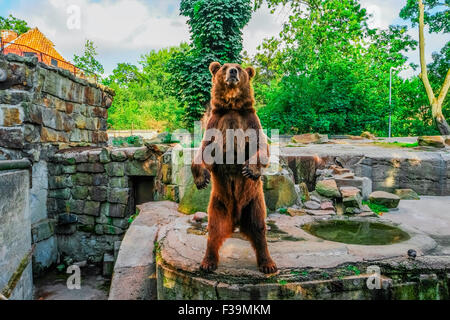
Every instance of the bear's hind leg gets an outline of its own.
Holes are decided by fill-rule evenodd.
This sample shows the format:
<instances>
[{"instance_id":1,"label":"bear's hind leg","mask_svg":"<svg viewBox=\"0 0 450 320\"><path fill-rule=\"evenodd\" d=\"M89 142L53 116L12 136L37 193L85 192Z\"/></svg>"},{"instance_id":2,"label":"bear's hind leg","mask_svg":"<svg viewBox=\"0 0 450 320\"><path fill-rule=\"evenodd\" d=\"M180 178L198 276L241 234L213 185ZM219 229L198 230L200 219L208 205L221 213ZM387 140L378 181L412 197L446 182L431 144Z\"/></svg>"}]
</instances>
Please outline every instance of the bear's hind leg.
<instances>
[{"instance_id":1,"label":"bear's hind leg","mask_svg":"<svg viewBox=\"0 0 450 320\"><path fill-rule=\"evenodd\" d=\"M212 196L208 212L208 240L206 253L200 268L202 271L211 272L217 269L219 260L219 250L223 243L233 232L233 226L232 217L228 212L227 208L223 202Z\"/></svg>"},{"instance_id":2,"label":"bear's hind leg","mask_svg":"<svg viewBox=\"0 0 450 320\"><path fill-rule=\"evenodd\" d=\"M259 197L253 200L250 204L243 209L241 217L241 225L240 230L250 241L255 251L258 265L260 271L266 274L269 274L277 272L277 267L275 263L272 259L268 250L266 235L266 227L265 218L266 214L264 200Z\"/></svg>"}]
</instances>

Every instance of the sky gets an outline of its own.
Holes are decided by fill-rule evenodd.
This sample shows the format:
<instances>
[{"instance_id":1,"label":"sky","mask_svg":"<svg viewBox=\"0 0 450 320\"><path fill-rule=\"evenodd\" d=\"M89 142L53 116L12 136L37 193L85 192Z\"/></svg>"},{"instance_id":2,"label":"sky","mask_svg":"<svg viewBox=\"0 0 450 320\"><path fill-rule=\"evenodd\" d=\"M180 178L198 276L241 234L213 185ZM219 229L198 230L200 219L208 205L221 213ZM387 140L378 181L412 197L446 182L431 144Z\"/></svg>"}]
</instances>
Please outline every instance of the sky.
<instances>
[{"instance_id":1,"label":"sky","mask_svg":"<svg viewBox=\"0 0 450 320\"><path fill-rule=\"evenodd\" d=\"M143 54L166 47L178 45L182 42L189 42L189 31L185 18L179 15L179 0L0 0L0 16L13 15L28 22L31 27L38 27L55 45L57 50L68 60L73 60L73 54L82 55L86 39L93 40L99 53L98 60L105 66L105 74L110 74L119 62L126 62L136 64ZM243 31L244 41L244 49L250 54L255 54L263 39L278 35L290 11L280 7L273 15L264 7L253 13L252 19ZM407 25L407 22L399 18L399 12L407 0L360 0L361 4L374 16L369 22L372 27L386 28L391 24ZM430 34L426 33L426 52L427 62L431 61L431 53L439 51L450 38L450 34ZM406 53L411 62L418 63L418 51ZM413 38L418 39L418 29L410 29L409 33ZM402 71L402 76L408 77L415 73L411 70Z\"/></svg>"}]
</instances>

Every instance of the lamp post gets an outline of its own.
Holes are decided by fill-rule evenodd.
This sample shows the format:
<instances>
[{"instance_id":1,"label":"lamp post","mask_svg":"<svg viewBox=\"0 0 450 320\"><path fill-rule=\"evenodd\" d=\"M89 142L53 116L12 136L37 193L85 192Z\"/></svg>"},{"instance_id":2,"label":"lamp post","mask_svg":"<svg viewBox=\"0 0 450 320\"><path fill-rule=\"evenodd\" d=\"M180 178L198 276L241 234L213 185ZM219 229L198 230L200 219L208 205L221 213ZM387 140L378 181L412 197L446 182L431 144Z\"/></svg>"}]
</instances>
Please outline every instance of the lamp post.
<instances>
[{"instance_id":1,"label":"lamp post","mask_svg":"<svg viewBox=\"0 0 450 320\"><path fill-rule=\"evenodd\" d=\"M392 71L398 69L394 67L391 67L390 70L390 79L389 96L390 113L389 116L389 138L393 137L392 136Z\"/></svg>"}]
</instances>

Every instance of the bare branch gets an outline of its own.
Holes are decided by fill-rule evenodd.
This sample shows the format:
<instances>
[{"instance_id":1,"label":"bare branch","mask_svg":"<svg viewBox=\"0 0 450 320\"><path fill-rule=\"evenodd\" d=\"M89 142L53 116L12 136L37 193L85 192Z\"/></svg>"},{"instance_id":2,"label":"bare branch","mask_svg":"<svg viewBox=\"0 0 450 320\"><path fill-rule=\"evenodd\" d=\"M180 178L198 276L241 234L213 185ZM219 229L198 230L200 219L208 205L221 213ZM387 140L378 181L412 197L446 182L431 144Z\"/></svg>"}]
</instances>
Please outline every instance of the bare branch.
<instances>
[{"instance_id":1,"label":"bare branch","mask_svg":"<svg viewBox=\"0 0 450 320\"><path fill-rule=\"evenodd\" d=\"M450 68L448 71L445 79L438 98L437 101L438 105L440 105L442 106L446 96L450 87Z\"/></svg>"}]
</instances>

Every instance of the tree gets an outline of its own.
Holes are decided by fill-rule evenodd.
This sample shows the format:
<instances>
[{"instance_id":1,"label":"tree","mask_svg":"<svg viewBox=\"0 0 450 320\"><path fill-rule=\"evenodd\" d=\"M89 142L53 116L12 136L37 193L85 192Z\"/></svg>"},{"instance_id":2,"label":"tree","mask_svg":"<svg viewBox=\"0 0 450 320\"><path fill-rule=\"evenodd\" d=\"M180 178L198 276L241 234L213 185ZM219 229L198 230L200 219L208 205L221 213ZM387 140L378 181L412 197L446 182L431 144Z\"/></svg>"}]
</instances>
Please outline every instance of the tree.
<instances>
[{"instance_id":1,"label":"tree","mask_svg":"<svg viewBox=\"0 0 450 320\"><path fill-rule=\"evenodd\" d=\"M107 86L111 86L115 84L120 87L127 87L131 83L138 80L140 74L138 69L135 65L127 63L118 63L117 67L113 71L111 75L108 78L104 79L103 84Z\"/></svg>"},{"instance_id":2,"label":"tree","mask_svg":"<svg viewBox=\"0 0 450 320\"><path fill-rule=\"evenodd\" d=\"M83 56L74 55L75 66L79 68L88 73L88 75L101 75L104 73L104 69L101 63L95 59L98 54L94 42L90 40L86 40L85 46L85 50Z\"/></svg>"},{"instance_id":3,"label":"tree","mask_svg":"<svg viewBox=\"0 0 450 320\"><path fill-rule=\"evenodd\" d=\"M408 59L402 52L415 48L416 42L408 36L406 27L394 26L384 30L370 28L367 22L369 15L357 0L316 0L292 1L273 0L268 2L271 6L281 3L290 3L292 12L281 33L279 39L267 39L254 59L259 72L265 75L265 84L257 83L259 77L254 80L257 101L264 101L268 105L259 107L258 112L265 128L279 128L282 133L303 133L311 131L334 134L359 134L363 131L368 130L381 134L387 134L387 116L389 112L389 68L403 66Z\"/></svg>"},{"instance_id":4,"label":"tree","mask_svg":"<svg viewBox=\"0 0 450 320\"><path fill-rule=\"evenodd\" d=\"M170 59L187 45L183 44L179 47L165 48L157 51L153 50L147 54L141 56L138 66L127 63L119 63L110 76L103 80L103 84L109 86L115 90L116 94L114 101L109 111L108 124L115 129L138 129L171 130L180 128L183 109L177 99L171 96L167 86L169 77L167 70L167 64Z\"/></svg>"},{"instance_id":5,"label":"tree","mask_svg":"<svg viewBox=\"0 0 450 320\"><path fill-rule=\"evenodd\" d=\"M0 16L0 30L10 30L14 31L20 35L30 30L30 28L27 23L26 21L18 19L11 15L9 15L9 16L5 18Z\"/></svg>"},{"instance_id":6,"label":"tree","mask_svg":"<svg viewBox=\"0 0 450 320\"><path fill-rule=\"evenodd\" d=\"M231 62L240 63L242 47L242 29L250 21L252 11L251 0L182 0L180 6L181 15L188 17L188 23L191 34L191 43L178 52L169 63L168 68L170 75L170 86L172 94L185 106L185 120L187 127L192 128L194 122L201 119L210 101L211 77L208 67L211 62L216 61L222 63Z\"/></svg>"},{"instance_id":7,"label":"tree","mask_svg":"<svg viewBox=\"0 0 450 320\"><path fill-rule=\"evenodd\" d=\"M442 135L446 135L450 134L450 128L442 112L442 107L450 86L450 69L447 70L446 76L441 87L438 95L436 96L429 78L427 66L425 59L425 38L424 34L425 22L430 26L430 32L450 32L450 27L449 18L450 10L438 11L436 8L443 6L449 8L450 0L445 0L445 5L436 0L424 0L418 0L418 5L416 0L408 0L407 4L402 10L400 16L405 19L411 19L413 26L419 23L419 40L420 62L421 72L420 77L425 88L432 111L432 115L435 123L438 129ZM429 10L435 13L425 13L425 3Z\"/></svg>"}]
</instances>

